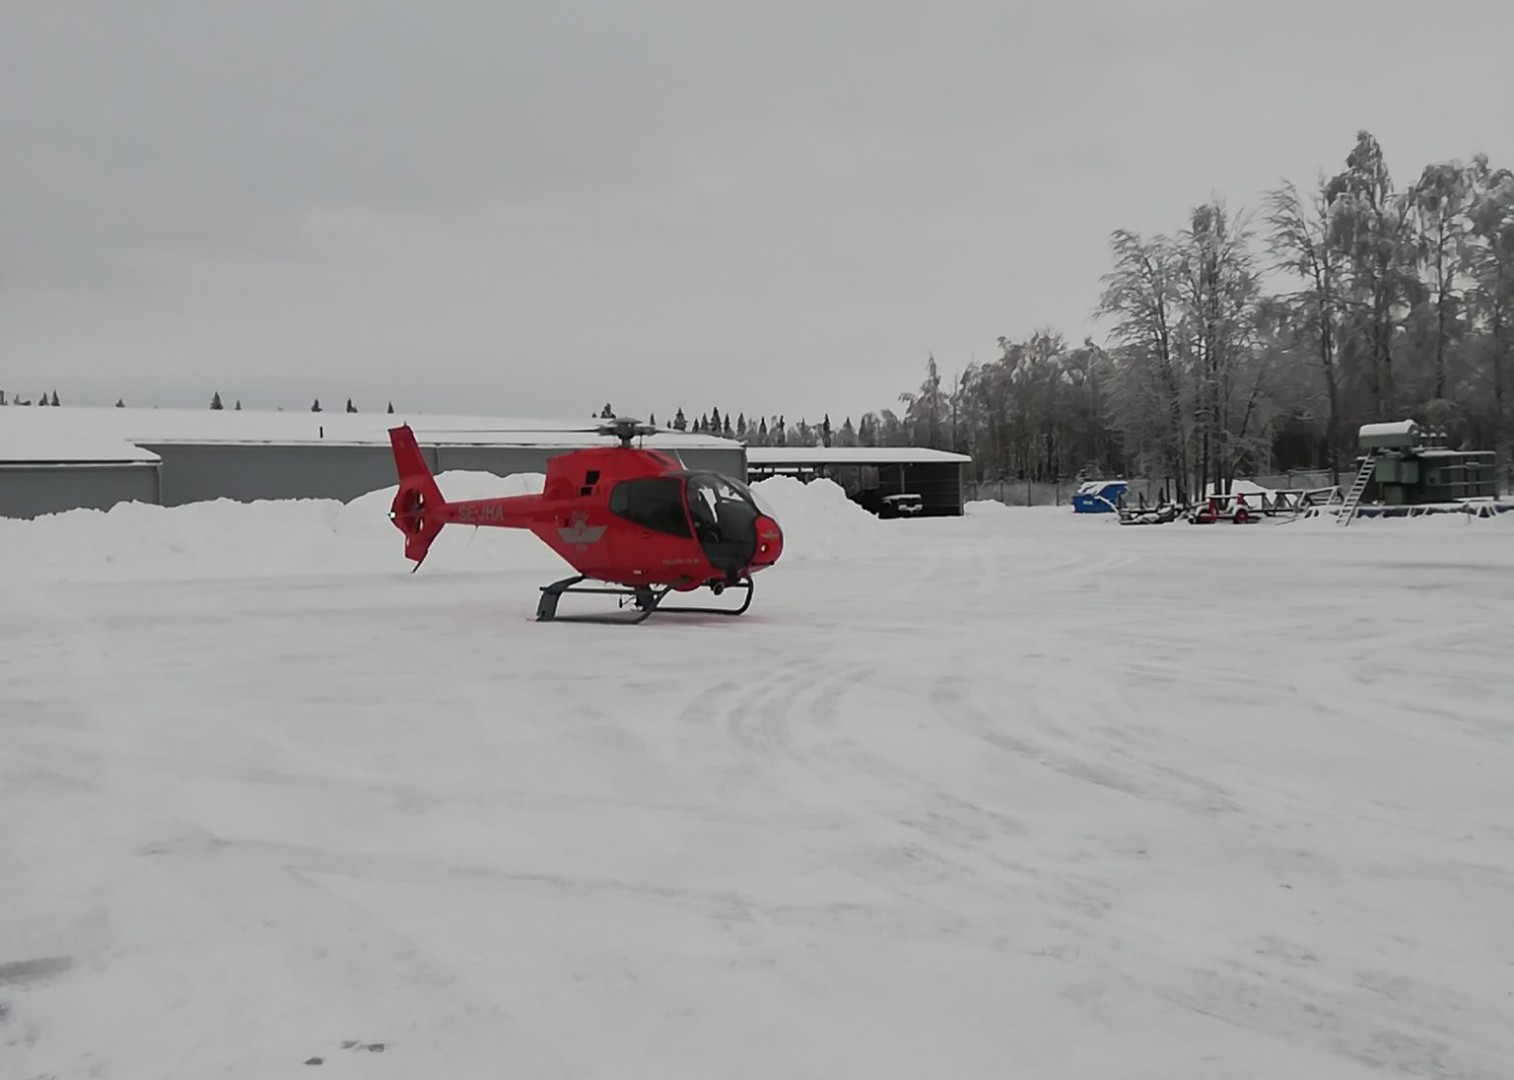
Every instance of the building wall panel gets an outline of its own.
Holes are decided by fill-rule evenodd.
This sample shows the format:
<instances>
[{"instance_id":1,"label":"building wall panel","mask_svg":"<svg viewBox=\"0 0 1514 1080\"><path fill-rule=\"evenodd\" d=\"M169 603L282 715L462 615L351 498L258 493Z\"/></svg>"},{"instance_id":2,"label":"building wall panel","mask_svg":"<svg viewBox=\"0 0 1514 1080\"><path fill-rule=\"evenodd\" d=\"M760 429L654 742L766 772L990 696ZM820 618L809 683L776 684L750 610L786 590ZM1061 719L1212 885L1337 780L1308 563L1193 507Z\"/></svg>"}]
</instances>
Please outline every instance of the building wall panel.
<instances>
[{"instance_id":1,"label":"building wall panel","mask_svg":"<svg viewBox=\"0 0 1514 1080\"><path fill-rule=\"evenodd\" d=\"M0 463L0 517L28 519L75 509L105 510L122 502L158 503L156 466L148 464L94 465L90 464L42 465Z\"/></svg>"},{"instance_id":2,"label":"building wall panel","mask_svg":"<svg viewBox=\"0 0 1514 1080\"><path fill-rule=\"evenodd\" d=\"M223 498L243 502L280 499L336 499L346 501L396 482L391 451L385 446L245 444L142 444L159 455L163 505L174 506Z\"/></svg>"},{"instance_id":3,"label":"building wall panel","mask_svg":"<svg viewBox=\"0 0 1514 1080\"><path fill-rule=\"evenodd\" d=\"M392 451L385 445L236 443L232 444L142 443L162 458L158 465L39 465L0 463L0 517L30 517L77 508L107 509L119 502L134 500L171 506L221 499L243 502L297 498L350 500L397 483ZM481 471L502 475L545 472L547 458L565 452L558 448L423 446L422 451L434 473L452 470ZM684 450L678 455L689 468L715 470L740 479L746 475L744 451L738 448Z\"/></svg>"},{"instance_id":4,"label":"building wall panel","mask_svg":"<svg viewBox=\"0 0 1514 1080\"><path fill-rule=\"evenodd\" d=\"M392 453L388 446L243 444L142 444L160 455L165 506L221 498L248 501L263 499L323 498L347 501L397 482ZM521 447L421 446L432 472L481 471L502 475L544 472L548 458L564 452L560 449ZM740 478L745 472L744 454L737 450L682 450L681 459L692 468L714 468Z\"/></svg>"}]
</instances>

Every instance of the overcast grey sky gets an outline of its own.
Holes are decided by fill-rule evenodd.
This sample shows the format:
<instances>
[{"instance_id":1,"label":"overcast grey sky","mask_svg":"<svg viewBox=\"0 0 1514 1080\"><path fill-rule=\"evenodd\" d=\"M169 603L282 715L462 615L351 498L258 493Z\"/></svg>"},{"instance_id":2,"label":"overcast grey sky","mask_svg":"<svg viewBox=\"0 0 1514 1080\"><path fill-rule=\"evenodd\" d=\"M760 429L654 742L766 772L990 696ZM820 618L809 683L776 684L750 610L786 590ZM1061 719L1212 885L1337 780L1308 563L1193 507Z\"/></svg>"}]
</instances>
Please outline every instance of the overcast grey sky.
<instances>
[{"instance_id":1,"label":"overcast grey sky","mask_svg":"<svg viewBox=\"0 0 1514 1080\"><path fill-rule=\"evenodd\" d=\"M1213 191L1243 205L1280 179L1339 169L1359 127L1375 132L1402 182L1430 161L1484 152L1514 167L1514 0L1039 0L675 2L268 0L254 2L9 0L0 5L0 387L30 395L55 387L69 402L202 404L215 389L250 406L357 403L573 417L603 404L664 419L676 407L840 417L884 406L918 381L930 350L945 371L995 355L995 339L1052 324L1076 339L1089 330L1111 229L1172 230Z\"/></svg>"}]
</instances>

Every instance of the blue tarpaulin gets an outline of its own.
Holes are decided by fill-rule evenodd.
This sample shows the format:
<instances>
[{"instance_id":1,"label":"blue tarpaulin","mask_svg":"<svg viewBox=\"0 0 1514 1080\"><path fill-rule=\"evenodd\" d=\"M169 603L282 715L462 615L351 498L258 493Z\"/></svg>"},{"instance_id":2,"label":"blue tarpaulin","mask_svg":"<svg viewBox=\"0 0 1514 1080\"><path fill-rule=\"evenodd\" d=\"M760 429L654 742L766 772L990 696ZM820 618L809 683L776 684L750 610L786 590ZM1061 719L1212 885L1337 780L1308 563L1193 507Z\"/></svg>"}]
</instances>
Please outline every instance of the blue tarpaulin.
<instances>
[{"instance_id":1,"label":"blue tarpaulin","mask_svg":"<svg viewBox=\"0 0 1514 1080\"><path fill-rule=\"evenodd\" d=\"M1072 497L1072 505L1075 513L1117 513L1119 499L1125 495L1128 487L1127 482L1122 481L1091 481L1083 484Z\"/></svg>"}]
</instances>

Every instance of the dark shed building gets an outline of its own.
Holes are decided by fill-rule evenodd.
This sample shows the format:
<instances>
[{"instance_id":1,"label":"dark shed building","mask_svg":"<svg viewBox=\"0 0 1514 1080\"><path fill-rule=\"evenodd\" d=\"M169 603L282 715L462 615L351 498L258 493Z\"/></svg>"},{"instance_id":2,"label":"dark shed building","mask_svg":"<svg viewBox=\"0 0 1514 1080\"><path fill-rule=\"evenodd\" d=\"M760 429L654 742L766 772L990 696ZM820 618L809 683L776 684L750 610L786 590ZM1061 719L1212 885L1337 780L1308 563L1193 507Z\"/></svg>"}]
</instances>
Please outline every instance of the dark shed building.
<instances>
[{"instance_id":1,"label":"dark shed building","mask_svg":"<svg viewBox=\"0 0 1514 1080\"><path fill-rule=\"evenodd\" d=\"M889 496L914 495L920 498L923 516L951 516L964 514L965 498L964 475L971 459L968 455L920 447L748 447L747 452L747 476L751 483L774 475L789 475L806 482L818 478L830 479L842 487L853 501L875 513L880 513Z\"/></svg>"}]
</instances>

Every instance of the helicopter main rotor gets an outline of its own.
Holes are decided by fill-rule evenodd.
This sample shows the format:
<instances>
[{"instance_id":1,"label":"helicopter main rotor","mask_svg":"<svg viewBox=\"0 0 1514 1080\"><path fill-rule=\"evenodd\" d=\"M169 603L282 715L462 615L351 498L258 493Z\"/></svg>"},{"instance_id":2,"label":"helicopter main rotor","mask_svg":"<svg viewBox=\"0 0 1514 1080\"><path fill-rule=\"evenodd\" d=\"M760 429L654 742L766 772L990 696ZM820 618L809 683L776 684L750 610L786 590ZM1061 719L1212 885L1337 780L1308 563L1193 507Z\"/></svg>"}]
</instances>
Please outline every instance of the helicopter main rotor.
<instances>
[{"instance_id":1,"label":"helicopter main rotor","mask_svg":"<svg viewBox=\"0 0 1514 1080\"><path fill-rule=\"evenodd\" d=\"M656 434L659 429L631 417L616 417L599 426L596 430L597 434L616 437L624 448L630 448L633 438Z\"/></svg>"},{"instance_id":2,"label":"helicopter main rotor","mask_svg":"<svg viewBox=\"0 0 1514 1080\"><path fill-rule=\"evenodd\" d=\"M613 437L619 440L622 448L630 448L633 440L637 438L665 433L677 434L628 416L607 418L593 426L576 427L524 428L435 429L434 434L591 434Z\"/></svg>"}]
</instances>

